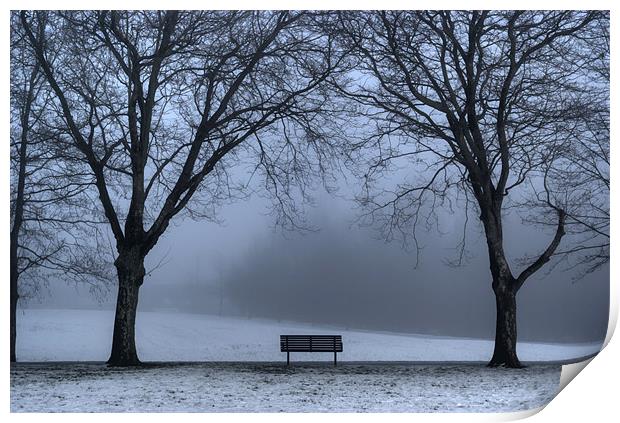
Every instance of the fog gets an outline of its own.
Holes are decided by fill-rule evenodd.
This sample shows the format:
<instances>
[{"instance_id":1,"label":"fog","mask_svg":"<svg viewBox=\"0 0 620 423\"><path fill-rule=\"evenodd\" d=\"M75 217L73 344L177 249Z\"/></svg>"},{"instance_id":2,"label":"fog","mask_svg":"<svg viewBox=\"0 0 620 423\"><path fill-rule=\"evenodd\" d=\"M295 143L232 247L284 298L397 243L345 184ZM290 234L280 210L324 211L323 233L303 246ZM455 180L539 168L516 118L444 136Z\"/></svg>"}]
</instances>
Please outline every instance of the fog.
<instances>
[{"instance_id":1,"label":"fog","mask_svg":"<svg viewBox=\"0 0 620 423\"><path fill-rule=\"evenodd\" d=\"M354 222L359 213L349 199L318 192L315 207L307 209L307 221L318 230L305 232L284 232L273 226L273 217L268 214L268 200L256 197L223 207L220 211L222 224L188 220L176 221L147 258L147 276L141 290L139 311L164 310L307 322L343 328L481 338L492 338L494 334L495 308L485 242L478 222L471 218L467 235L468 261L458 268L445 263L457 256L456 246L463 232L463 215L445 213L439 215L441 230L418 234L422 250L416 267L416 253L396 242L388 243L381 240L376 228L361 227ZM598 340L605 337L608 318L609 296L609 266L576 280L577 272L548 266L524 284L518 295L519 338L523 340L574 342ZM62 280L52 279L40 297L26 303L25 307L64 308L113 308L117 289L111 285L103 294L92 295L85 286L68 286ZM514 261L526 253L535 254L543 249L551 234L522 224L518 214L506 216L506 249ZM521 267L513 261L514 272Z\"/></svg>"}]
</instances>

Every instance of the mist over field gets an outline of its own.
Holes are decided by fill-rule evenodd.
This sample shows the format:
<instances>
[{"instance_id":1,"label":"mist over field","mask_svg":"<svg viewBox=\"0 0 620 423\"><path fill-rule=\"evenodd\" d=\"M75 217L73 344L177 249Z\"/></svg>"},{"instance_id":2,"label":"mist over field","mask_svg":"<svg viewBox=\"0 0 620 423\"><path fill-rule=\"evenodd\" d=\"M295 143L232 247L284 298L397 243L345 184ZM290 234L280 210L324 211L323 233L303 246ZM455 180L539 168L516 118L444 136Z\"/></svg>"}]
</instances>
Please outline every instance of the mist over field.
<instances>
[{"instance_id":1,"label":"mist over field","mask_svg":"<svg viewBox=\"0 0 620 423\"><path fill-rule=\"evenodd\" d=\"M445 263L458 255L455 246L462 235L463 215L441 213L443 234L430 231L420 236L423 247L417 268L415 264L415 251L404 249L399 242L385 243L375 229L356 225L356 211L350 201L318 192L316 206L308 209L308 220L318 231L300 233L281 231L274 227L266 202L259 198L226 206L222 210L223 224L186 220L172 228L154 252L147 268L157 267L145 280L138 310L168 310L327 324L356 329L469 337L491 339L494 333L495 308L483 237L475 224L470 224L467 239L469 261L458 268ZM559 267L549 272L543 272L518 294L520 335L521 340L556 342L584 342L602 340L606 334L609 300L609 271L607 267L579 278L577 271L566 271ZM113 309L117 287L111 285L106 293L94 297L87 288L52 280L39 298L28 301L25 307L48 308L96 308ZM511 216L507 230L508 246L518 260L518 253L542 247L550 235L522 224L518 216ZM338 193L346 194L348 187Z\"/></svg>"}]
</instances>

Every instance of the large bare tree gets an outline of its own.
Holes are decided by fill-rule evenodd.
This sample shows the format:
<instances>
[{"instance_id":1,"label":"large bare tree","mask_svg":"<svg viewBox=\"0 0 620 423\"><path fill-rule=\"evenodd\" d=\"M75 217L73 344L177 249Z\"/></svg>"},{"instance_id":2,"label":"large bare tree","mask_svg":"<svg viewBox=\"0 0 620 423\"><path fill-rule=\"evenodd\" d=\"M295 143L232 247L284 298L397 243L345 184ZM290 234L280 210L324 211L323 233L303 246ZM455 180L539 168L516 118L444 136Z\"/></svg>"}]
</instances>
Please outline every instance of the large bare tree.
<instances>
[{"instance_id":1,"label":"large bare tree","mask_svg":"<svg viewBox=\"0 0 620 423\"><path fill-rule=\"evenodd\" d=\"M11 179L10 282L10 361L16 361L17 309L20 299L28 299L40 295L43 287L51 277L60 276L67 281L90 284L91 290L98 292L105 290L109 275L104 252L95 242L101 241L97 223L89 212L92 202L86 194L92 180L76 170L69 157L55 147L52 141L55 135L46 124L47 118L46 111L50 101L50 93L43 83L43 76L36 60L27 48L17 15L13 15L11 23L11 115L10 138Z\"/></svg>"},{"instance_id":2,"label":"large bare tree","mask_svg":"<svg viewBox=\"0 0 620 423\"><path fill-rule=\"evenodd\" d=\"M350 131L348 146L365 181L360 200L371 220L381 225L388 237L416 235L416 227L429 221L436 207L456 203L465 209L474 205L485 236L497 312L494 351L489 366L520 367L516 349L517 338L516 295L523 284L552 258L566 232L567 212L566 199L545 188L545 176L564 143L567 104L573 104L574 93L568 86L588 84L587 80L576 80L575 73L584 62L584 39L597 37L593 22L608 19L604 14L595 12L547 11L450 12L446 11L382 11L365 13L343 12L332 23L331 30L339 34L342 45L356 52L350 57L352 70L348 84L335 84L340 92L357 104L358 110L350 117L360 123L355 131ZM524 198L529 198L528 209L538 209L538 222L555 225L547 245L517 271L505 252L504 219L508 207L523 204ZM392 189L379 189L376 185L386 175L405 178Z\"/></svg>"},{"instance_id":3,"label":"large bare tree","mask_svg":"<svg viewBox=\"0 0 620 423\"><path fill-rule=\"evenodd\" d=\"M118 293L111 353L108 364L123 366L140 364L135 343L135 323L139 290L145 276L144 260L163 235L174 217L187 211L192 217L214 218L217 204L237 194L236 175L262 175L265 188L273 194L275 212L283 224L298 225L296 196L304 198L313 173L324 171L330 160L322 133L326 126L322 115L329 108L328 95L322 84L335 67L330 38L313 29L317 14L306 12L205 11L201 12L21 12L20 17L33 53L54 96L53 108L57 128L64 127L71 140L63 147L79 153L96 186L100 204L115 240Z\"/></svg>"}]
</instances>

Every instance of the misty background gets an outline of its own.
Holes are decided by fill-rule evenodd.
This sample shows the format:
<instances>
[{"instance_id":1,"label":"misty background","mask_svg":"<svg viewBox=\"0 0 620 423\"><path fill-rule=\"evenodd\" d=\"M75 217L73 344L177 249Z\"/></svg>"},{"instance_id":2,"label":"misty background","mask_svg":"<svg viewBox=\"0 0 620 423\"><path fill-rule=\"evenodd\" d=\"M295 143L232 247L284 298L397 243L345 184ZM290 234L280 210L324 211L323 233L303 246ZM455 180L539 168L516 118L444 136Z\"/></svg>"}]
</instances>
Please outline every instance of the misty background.
<instances>
[{"instance_id":1,"label":"misty background","mask_svg":"<svg viewBox=\"0 0 620 423\"><path fill-rule=\"evenodd\" d=\"M177 219L147 258L147 275L141 290L139 311L160 310L304 322L338 328L494 339L495 305L484 237L478 219L470 219L467 231L467 262L457 267L448 264L458 257L457 245L463 234L464 214L458 209L452 214L444 210L438 215L441 231L420 232L417 237L422 248L416 267L416 251L397 242L385 243L375 228L360 225L355 222L360 212L350 198L357 189L353 181L341 182L341 187L334 196L317 189L315 206L307 209L307 223L317 230L302 232L284 231L274 226L273 216L269 215L269 200L257 195L222 207L218 213L221 223ZM555 342L582 342L602 340L606 333L609 309L609 264L594 272L579 278L579 268L568 272L565 266L547 266L524 285L517 296L519 335L520 340ZM115 281L94 296L86 285L71 285L58 278L52 278L38 297L25 302L24 308L114 309L116 297ZM519 215L514 212L506 217L506 249L513 263L525 254L533 254L543 249L552 234L522 223Z\"/></svg>"}]
</instances>

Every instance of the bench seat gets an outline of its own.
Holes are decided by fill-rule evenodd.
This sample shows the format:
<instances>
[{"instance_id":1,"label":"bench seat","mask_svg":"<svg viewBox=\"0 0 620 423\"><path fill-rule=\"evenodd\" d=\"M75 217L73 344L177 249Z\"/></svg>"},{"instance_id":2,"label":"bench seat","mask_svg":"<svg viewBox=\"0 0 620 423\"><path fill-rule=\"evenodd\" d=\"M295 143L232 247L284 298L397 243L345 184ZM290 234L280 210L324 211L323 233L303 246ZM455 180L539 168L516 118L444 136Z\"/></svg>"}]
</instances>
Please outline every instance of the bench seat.
<instances>
[{"instance_id":1,"label":"bench seat","mask_svg":"<svg viewBox=\"0 0 620 423\"><path fill-rule=\"evenodd\" d=\"M281 352L287 352L287 365L290 365L290 352L334 352L334 365L337 365L337 352L342 352L343 350L342 335L280 335L280 342Z\"/></svg>"}]
</instances>

